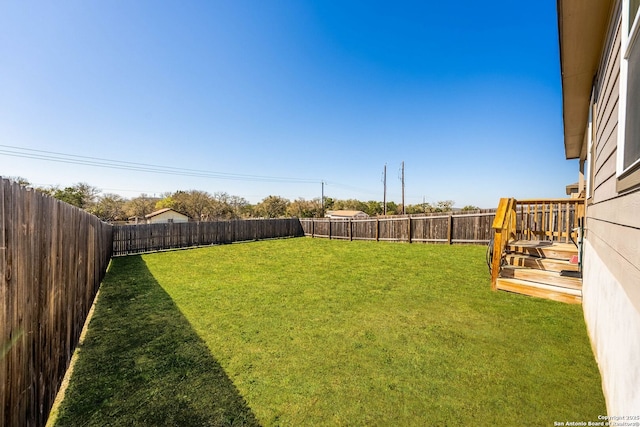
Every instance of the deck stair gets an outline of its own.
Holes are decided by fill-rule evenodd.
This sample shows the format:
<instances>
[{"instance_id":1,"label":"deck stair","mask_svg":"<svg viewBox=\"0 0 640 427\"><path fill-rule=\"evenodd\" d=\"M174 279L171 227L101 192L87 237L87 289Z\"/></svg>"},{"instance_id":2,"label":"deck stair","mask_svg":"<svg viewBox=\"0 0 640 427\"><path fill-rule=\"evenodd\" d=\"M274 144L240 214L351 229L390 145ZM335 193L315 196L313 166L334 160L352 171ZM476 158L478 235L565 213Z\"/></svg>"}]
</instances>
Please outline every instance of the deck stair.
<instances>
[{"instance_id":1,"label":"deck stair","mask_svg":"<svg viewBox=\"0 0 640 427\"><path fill-rule=\"evenodd\" d=\"M559 301L567 303L581 303L582 297L582 280L577 261L578 249L573 243L564 243L545 241L520 240L511 242L506 245L502 263L496 282L496 289Z\"/></svg>"}]
</instances>

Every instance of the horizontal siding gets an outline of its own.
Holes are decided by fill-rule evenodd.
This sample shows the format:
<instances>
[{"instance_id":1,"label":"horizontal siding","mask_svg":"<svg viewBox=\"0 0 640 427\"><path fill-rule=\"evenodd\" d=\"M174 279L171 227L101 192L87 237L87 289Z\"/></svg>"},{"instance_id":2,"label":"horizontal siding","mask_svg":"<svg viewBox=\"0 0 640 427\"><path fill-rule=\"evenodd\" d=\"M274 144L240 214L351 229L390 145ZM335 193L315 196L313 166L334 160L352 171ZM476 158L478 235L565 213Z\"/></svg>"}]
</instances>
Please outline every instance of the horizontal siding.
<instances>
[{"instance_id":1,"label":"horizontal siding","mask_svg":"<svg viewBox=\"0 0 640 427\"><path fill-rule=\"evenodd\" d=\"M602 123L597 123L596 126L597 137L596 150L596 156L595 160L596 164L596 171L601 164L608 158L612 156L615 158L615 154L617 150L618 115L618 85L615 86L616 94L615 99L611 101L613 103L605 106L609 115L608 121L602 129Z\"/></svg>"},{"instance_id":2,"label":"horizontal siding","mask_svg":"<svg viewBox=\"0 0 640 427\"><path fill-rule=\"evenodd\" d=\"M602 156L600 160L596 164L596 173L603 181L608 179L613 176L615 179L616 169L616 161L615 150L606 157ZM596 185L598 184L596 181Z\"/></svg>"},{"instance_id":3,"label":"horizontal siding","mask_svg":"<svg viewBox=\"0 0 640 427\"><path fill-rule=\"evenodd\" d=\"M601 239L606 242L608 248L617 254L616 257L624 260L634 266L634 270L639 270L640 262L640 229L607 222L603 220L595 218L589 218L587 225L590 232L596 235ZM640 286L640 283L636 283L635 286Z\"/></svg>"},{"instance_id":4,"label":"horizontal siding","mask_svg":"<svg viewBox=\"0 0 640 427\"><path fill-rule=\"evenodd\" d=\"M617 114L612 114L612 106L617 105L619 89L620 49L620 32L617 30L614 42L614 46L609 52L610 56L607 59L607 65L604 69L604 76L598 81L597 100L599 105L609 107L605 108L599 108L596 114L596 122L600 125L596 130L598 140L602 140L603 135L610 133L606 131L607 127L617 123Z\"/></svg>"},{"instance_id":5,"label":"horizontal siding","mask_svg":"<svg viewBox=\"0 0 640 427\"><path fill-rule=\"evenodd\" d=\"M599 197L594 197L594 204L602 201L598 198L604 195L615 195L616 191L616 183L617 179L616 174L616 157L614 152L607 158L606 158L602 164L596 164L597 169L596 173L596 177L594 185L594 193Z\"/></svg>"},{"instance_id":6,"label":"horizontal siding","mask_svg":"<svg viewBox=\"0 0 640 427\"><path fill-rule=\"evenodd\" d=\"M640 228L640 191L629 195L611 200L606 203L595 204L589 207L588 216L593 218L631 228Z\"/></svg>"},{"instance_id":7,"label":"horizontal siding","mask_svg":"<svg viewBox=\"0 0 640 427\"><path fill-rule=\"evenodd\" d=\"M618 130L619 91L620 85L621 21L617 20L614 36L610 39L613 46L605 50L607 56L600 68L601 75L598 80L596 122L596 150L594 170L593 198L587 208L586 232L585 236L612 274L619 282L636 307L640 310L640 214L640 190L619 196L616 189L617 178L616 173Z\"/></svg>"},{"instance_id":8,"label":"horizontal siding","mask_svg":"<svg viewBox=\"0 0 640 427\"><path fill-rule=\"evenodd\" d=\"M611 200L611 196L605 200L600 200L601 197L605 195L611 195L615 194L616 190L616 182L617 180L615 175L607 177L600 176L600 180L596 180L596 185L594 191L594 201L597 201L597 203L604 203L609 200Z\"/></svg>"},{"instance_id":9,"label":"horizontal siding","mask_svg":"<svg viewBox=\"0 0 640 427\"><path fill-rule=\"evenodd\" d=\"M619 94L620 58L620 25L618 25L613 41L614 47L607 51L611 54L607 59L607 64L603 68L606 74L599 80L599 85L596 118L596 152L594 169L595 173L593 186L594 190L592 203L597 204L617 197L616 186L615 166L617 149L618 110Z\"/></svg>"}]
</instances>

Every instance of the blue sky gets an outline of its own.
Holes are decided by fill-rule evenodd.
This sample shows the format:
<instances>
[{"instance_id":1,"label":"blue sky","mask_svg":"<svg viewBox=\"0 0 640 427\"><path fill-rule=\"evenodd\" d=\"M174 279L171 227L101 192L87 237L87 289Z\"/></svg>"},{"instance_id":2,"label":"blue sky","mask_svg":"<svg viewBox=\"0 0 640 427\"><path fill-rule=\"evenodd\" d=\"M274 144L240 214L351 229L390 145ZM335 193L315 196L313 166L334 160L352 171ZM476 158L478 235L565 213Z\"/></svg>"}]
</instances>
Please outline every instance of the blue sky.
<instances>
[{"instance_id":1,"label":"blue sky","mask_svg":"<svg viewBox=\"0 0 640 427\"><path fill-rule=\"evenodd\" d=\"M326 181L325 195L340 199L383 200L382 170L387 163L387 199L401 202L400 164L405 161L406 204L454 200L457 206L495 207L500 197L563 197L565 185L577 181L577 163L564 157L556 8L555 1L526 2L502 1L487 2L244 0L222 1L92 1L28 2L8 0L0 3L0 176L21 176L38 185L69 185L83 181L109 192L129 197L180 190L224 191L256 202L269 195L308 199L321 196L321 181ZM142 172L132 163L180 168L179 174ZM86 165L99 159L113 160L119 169ZM68 162L46 161L43 157L60 157L60 152Z\"/></svg>"}]
</instances>

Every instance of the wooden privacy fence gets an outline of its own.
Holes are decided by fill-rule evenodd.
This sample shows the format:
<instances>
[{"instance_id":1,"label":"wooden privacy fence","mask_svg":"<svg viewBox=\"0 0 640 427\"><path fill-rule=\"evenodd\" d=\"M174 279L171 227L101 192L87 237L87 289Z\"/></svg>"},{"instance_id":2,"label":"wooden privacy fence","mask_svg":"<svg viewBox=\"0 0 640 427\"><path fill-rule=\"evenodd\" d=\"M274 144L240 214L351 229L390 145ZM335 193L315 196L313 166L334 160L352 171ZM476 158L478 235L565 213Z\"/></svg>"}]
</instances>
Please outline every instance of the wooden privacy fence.
<instances>
[{"instance_id":1,"label":"wooden privacy fence","mask_svg":"<svg viewBox=\"0 0 640 427\"><path fill-rule=\"evenodd\" d=\"M71 358L92 303L111 256L112 238L112 226L81 210L35 191L26 189L7 180L0 179L0 426L29 426L44 425Z\"/></svg>"},{"instance_id":2,"label":"wooden privacy fence","mask_svg":"<svg viewBox=\"0 0 640 427\"><path fill-rule=\"evenodd\" d=\"M115 256L191 247L275 238L304 236L303 230L298 219L289 218L287 219L266 219L176 223L129 225L115 226L113 238L113 255Z\"/></svg>"},{"instance_id":3,"label":"wooden privacy fence","mask_svg":"<svg viewBox=\"0 0 640 427\"><path fill-rule=\"evenodd\" d=\"M495 215L495 211L489 212L440 214L440 215L406 217L380 217L364 219L331 219L325 218L299 219L306 236L334 239L386 241L456 244L487 244L492 237L492 225Z\"/></svg>"}]
</instances>

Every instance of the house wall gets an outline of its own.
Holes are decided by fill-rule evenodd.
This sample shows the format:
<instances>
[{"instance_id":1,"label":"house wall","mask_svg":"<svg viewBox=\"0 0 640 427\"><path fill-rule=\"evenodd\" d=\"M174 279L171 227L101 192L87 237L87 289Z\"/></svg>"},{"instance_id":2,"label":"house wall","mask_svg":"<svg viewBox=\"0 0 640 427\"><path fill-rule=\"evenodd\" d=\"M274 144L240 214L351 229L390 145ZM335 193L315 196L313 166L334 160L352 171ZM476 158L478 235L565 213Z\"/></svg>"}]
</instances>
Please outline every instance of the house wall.
<instances>
[{"instance_id":1,"label":"house wall","mask_svg":"<svg viewBox=\"0 0 640 427\"><path fill-rule=\"evenodd\" d=\"M583 282L583 303L585 319L603 379L603 384L609 415L640 415L640 189L621 194L616 191L616 161L617 145L621 47L620 36L621 29L620 6L617 11L613 15L597 78L595 82L595 150L592 198L587 199Z\"/></svg>"},{"instance_id":2,"label":"house wall","mask_svg":"<svg viewBox=\"0 0 640 427\"><path fill-rule=\"evenodd\" d=\"M156 223L167 223L170 219L175 223L184 222L188 222L188 217L177 212L173 211L167 211L152 217L147 220L147 223L151 224Z\"/></svg>"},{"instance_id":3,"label":"house wall","mask_svg":"<svg viewBox=\"0 0 640 427\"><path fill-rule=\"evenodd\" d=\"M620 282L607 267L605 261L600 258L591 243L587 241L584 246L583 310L595 356L602 376L602 385L609 415L640 415L640 367L639 363L640 349L640 313L630 301Z\"/></svg>"}]
</instances>

